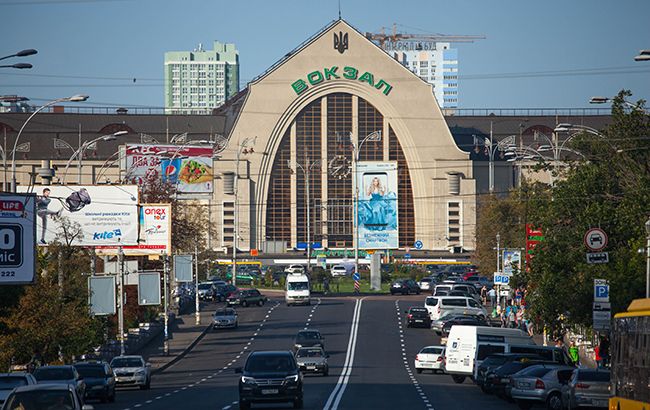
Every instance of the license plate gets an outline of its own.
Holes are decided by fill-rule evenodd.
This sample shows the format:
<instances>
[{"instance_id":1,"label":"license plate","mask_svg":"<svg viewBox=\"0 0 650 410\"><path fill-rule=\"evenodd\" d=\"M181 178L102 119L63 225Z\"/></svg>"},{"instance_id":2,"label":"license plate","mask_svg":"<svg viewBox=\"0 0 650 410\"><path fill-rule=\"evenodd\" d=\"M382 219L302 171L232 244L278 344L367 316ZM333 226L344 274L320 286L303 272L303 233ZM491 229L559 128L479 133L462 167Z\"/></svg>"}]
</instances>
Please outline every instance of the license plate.
<instances>
[{"instance_id":1,"label":"license plate","mask_svg":"<svg viewBox=\"0 0 650 410\"><path fill-rule=\"evenodd\" d=\"M278 394L279 390L277 389L264 389L260 392L264 395Z\"/></svg>"},{"instance_id":2,"label":"license plate","mask_svg":"<svg viewBox=\"0 0 650 410\"><path fill-rule=\"evenodd\" d=\"M306 369L309 370L314 370L317 368L314 366L307 366Z\"/></svg>"},{"instance_id":3,"label":"license plate","mask_svg":"<svg viewBox=\"0 0 650 410\"><path fill-rule=\"evenodd\" d=\"M592 404L597 407L607 407L608 405L608 401L606 400L592 400Z\"/></svg>"},{"instance_id":4,"label":"license plate","mask_svg":"<svg viewBox=\"0 0 650 410\"><path fill-rule=\"evenodd\" d=\"M417 323L421 323L424 321L422 320L416 319L415 322Z\"/></svg>"},{"instance_id":5,"label":"license plate","mask_svg":"<svg viewBox=\"0 0 650 410\"><path fill-rule=\"evenodd\" d=\"M520 382L519 381L518 386L522 388L527 388L531 386L531 384L527 382Z\"/></svg>"}]
</instances>

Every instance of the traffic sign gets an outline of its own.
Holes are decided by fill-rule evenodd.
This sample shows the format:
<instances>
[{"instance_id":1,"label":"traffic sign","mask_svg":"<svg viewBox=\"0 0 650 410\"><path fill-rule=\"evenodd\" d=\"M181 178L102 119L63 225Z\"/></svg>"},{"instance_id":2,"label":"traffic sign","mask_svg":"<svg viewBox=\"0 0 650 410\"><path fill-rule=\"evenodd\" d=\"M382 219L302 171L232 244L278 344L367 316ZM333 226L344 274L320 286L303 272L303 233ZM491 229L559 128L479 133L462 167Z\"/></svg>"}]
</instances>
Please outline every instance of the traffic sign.
<instances>
[{"instance_id":1,"label":"traffic sign","mask_svg":"<svg viewBox=\"0 0 650 410\"><path fill-rule=\"evenodd\" d=\"M494 275L493 279L494 285L507 285L509 284L510 276L499 272L495 272Z\"/></svg>"},{"instance_id":2,"label":"traffic sign","mask_svg":"<svg viewBox=\"0 0 650 410\"><path fill-rule=\"evenodd\" d=\"M414 248L418 250L421 250L423 248L423 244L422 241L418 240L414 242Z\"/></svg>"},{"instance_id":3,"label":"traffic sign","mask_svg":"<svg viewBox=\"0 0 650 410\"><path fill-rule=\"evenodd\" d=\"M587 248L592 251L596 252L600 251L606 247L608 240L607 235L602 229L598 228L590 228L586 233L584 237L584 242Z\"/></svg>"},{"instance_id":4,"label":"traffic sign","mask_svg":"<svg viewBox=\"0 0 650 410\"><path fill-rule=\"evenodd\" d=\"M602 279L594 279L594 302L609 302L609 286L606 280Z\"/></svg>"},{"instance_id":5,"label":"traffic sign","mask_svg":"<svg viewBox=\"0 0 650 410\"><path fill-rule=\"evenodd\" d=\"M35 220L36 212L35 195L0 195L0 285L17 284L28 284L34 281L36 255L35 250L36 227Z\"/></svg>"},{"instance_id":6,"label":"traffic sign","mask_svg":"<svg viewBox=\"0 0 650 410\"><path fill-rule=\"evenodd\" d=\"M404 259L410 259L411 257L410 253L406 253L405 255L404 253Z\"/></svg>"},{"instance_id":7,"label":"traffic sign","mask_svg":"<svg viewBox=\"0 0 650 410\"><path fill-rule=\"evenodd\" d=\"M592 264L601 264L608 263L609 261L609 256L608 252L597 252L595 253L586 253L587 263Z\"/></svg>"},{"instance_id":8,"label":"traffic sign","mask_svg":"<svg viewBox=\"0 0 650 410\"><path fill-rule=\"evenodd\" d=\"M359 273L354 273L353 276L353 280L357 281L360 280L360 276Z\"/></svg>"},{"instance_id":9,"label":"traffic sign","mask_svg":"<svg viewBox=\"0 0 650 410\"><path fill-rule=\"evenodd\" d=\"M610 329L611 321L611 311L599 311L593 310L593 326L594 330L599 331L604 331Z\"/></svg>"}]
</instances>

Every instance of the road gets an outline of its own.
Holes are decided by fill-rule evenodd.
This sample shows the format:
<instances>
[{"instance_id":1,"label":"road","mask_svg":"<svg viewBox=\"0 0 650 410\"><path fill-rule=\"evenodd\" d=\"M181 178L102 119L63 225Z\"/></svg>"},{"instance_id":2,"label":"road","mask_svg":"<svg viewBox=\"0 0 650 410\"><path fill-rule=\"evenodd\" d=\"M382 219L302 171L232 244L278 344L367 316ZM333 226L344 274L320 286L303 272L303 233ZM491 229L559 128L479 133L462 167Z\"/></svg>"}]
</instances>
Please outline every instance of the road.
<instances>
[{"instance_id":1,"label":"road","mask_svg":"<svg viewBox=\"0 0 650 410\"><path fill-rule=\"evenodd\" d=\"M455 384L449 375L416 374L413 364L415 356L422 346L439 344L439 337L429 329L414 329L403 326L404 311L409 307L422 304L423 296L372 296L363 298L341 297L323 297L310 306L286 307L279 298L273 298L263 307L238 308L240 325L238 329L211 331L182 359L164 371L153 376L151 389L144 391L128 388L119 389L116 402L109 404L91 403L98 409L122 410L145 409L237 409L238 394L237 390L238 376L233 369L243 366L248 352L254 350L290 350L295 332L306 327L319 329L324 336L326 349L329 354L330 376L305 376L304 391L304 404L306 409L421 409L450 410L461 408L474 409L517 409L515 405L484 394L468 380L462 384ZM253 406L255 408L288 408L284 405Z\"/></svg>"}]
</instances>

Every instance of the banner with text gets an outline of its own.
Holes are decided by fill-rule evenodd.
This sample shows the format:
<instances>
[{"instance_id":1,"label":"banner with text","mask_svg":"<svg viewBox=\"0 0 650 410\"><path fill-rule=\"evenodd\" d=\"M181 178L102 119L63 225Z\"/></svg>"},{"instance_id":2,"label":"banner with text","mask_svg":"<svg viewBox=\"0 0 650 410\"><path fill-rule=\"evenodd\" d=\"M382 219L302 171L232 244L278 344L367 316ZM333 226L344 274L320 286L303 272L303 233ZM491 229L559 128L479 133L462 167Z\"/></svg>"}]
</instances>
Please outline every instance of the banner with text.
<instances>
[{"instance_id":1,"label":"banner with text","mask_svg":"<svg viewBox=\"0 0 650 410\"><path fill-rule=\"evenodd\" d=\"M122 247L124 255L129 256L139 256L171 254L171 204L144 204L140 206L139 219L139 241L138 245ZM98 255L117 255L118 247L103 247L96 250Z\"/></svg>"},{"instance_id":2,"label":"banner with text","mask_svg":"<svg viewBox=\"0 0 650 410\"><path fill-rule=\"evenodd\" d=\"M138 187L131 185L105 185L101 186L65 185L52 185L50 186L38 186L34 188L36 194L37 234L36 238L39 245L48 245L56 240L76 246L103 246L138 245ZM20 191L27 192L31 187L18 187Z\"/></svg>"},{"instance_id":3,"label":"banner with text","mask_svg":"<svg viewBox=\"0 0 650 410\"><path fill-rule=\"evenodd\" d=\"M398 224L398 201L397 162L358 162L354 183L358 192L357 216L358 236L358 249L395 249L399 247Z\"/></svg>"}]
</instances>

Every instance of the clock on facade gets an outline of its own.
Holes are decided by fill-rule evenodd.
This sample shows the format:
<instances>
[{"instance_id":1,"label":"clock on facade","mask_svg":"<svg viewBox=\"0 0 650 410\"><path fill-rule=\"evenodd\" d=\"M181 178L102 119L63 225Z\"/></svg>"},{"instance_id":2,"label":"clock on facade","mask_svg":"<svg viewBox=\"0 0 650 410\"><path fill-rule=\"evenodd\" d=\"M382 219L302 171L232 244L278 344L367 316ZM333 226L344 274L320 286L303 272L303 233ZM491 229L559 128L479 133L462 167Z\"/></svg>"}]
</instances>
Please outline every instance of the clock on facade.
<instances>
[{"instance_id":1,"label":"clock on facade","mask_svg":"<svg viewBox=\"0 0 650 410\"><path fill-rule=\"evenodd\" d=\"M339 179L347 178L350 174L351 170L351 161L343 155L336 155L330 160L328 168L330 175Z\"/></svg>"}]
</instances>

